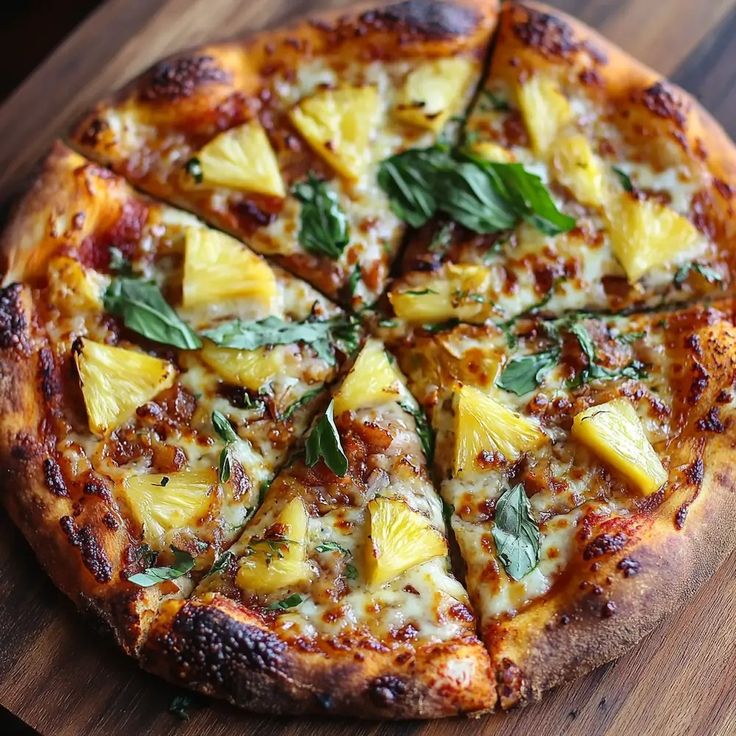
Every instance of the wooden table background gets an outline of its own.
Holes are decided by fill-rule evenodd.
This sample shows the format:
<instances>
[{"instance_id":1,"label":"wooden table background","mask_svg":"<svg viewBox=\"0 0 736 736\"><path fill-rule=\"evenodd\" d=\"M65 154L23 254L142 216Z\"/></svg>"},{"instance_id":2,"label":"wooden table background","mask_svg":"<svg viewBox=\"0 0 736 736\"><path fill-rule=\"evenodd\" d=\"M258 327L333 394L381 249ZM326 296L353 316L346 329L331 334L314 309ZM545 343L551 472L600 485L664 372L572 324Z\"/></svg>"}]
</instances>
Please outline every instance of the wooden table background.
<instances>
[{"instance_id":1,"label":"wooden table background","mask_svg":"<svg viewBox=\"0 0 736 736\"><path fill-rule=\"evenodd\" d=\"M46 736L174 734L216 736L255 730L264 736L350 733L362 736L509 736L513 734L583 736L735 736L736 724L736 552L693 600L625 657L551 693L543 702L518 712L481 719L391 724L309 718L259 718L213 702L192 710L189 722L180 721L167 711L176 689L142 672L88 626L42 574L23 539L4 517L0 517L0 703ZM83 109L160 57L182 47L282 22L291 16L322 8L348 5L344 0L109 0L94 13L25 81L0 109L0 203L23 187L55 135L60 135ZM734 137L736 133L736 0L559 0L551 2L599 29L624 48L697 95Z\"/></svg>"}]
</instances>

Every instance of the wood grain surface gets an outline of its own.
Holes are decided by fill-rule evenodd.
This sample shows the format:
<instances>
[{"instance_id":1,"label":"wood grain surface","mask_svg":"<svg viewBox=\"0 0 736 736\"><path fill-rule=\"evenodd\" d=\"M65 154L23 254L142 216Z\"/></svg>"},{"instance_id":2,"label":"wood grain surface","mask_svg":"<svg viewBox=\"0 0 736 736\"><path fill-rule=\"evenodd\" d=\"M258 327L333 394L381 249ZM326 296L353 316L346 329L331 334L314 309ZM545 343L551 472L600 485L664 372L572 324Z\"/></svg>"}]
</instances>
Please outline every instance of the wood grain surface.
<instances>
[{"instance_id":1,"label":"wood grain surface","mask_svg":"<svg viewBox=\"0 0 736 736\"><path fill-rule=\"evenodd\" d=\"M222 704L202 701L184 722L167 711L176 689L142 672L92 629L42 574L26 544L4 516L0 520L0 703L45 736L176 734L186 736L258 732L259 736L355 735L360 736L538 736L650 736L735 736L736 724L736 552L693 600L625 657L549 694L545 701L518 712L487 717L478 721L460 720L392 724L310 718L262 718L242 713ZM109 0L80 26L0 108L0 203L22 189L51 142L91 103L169 52L207 40L221 39L281 22L299 14L349 4L339 0ZM736 135L736 0L551 0L601 31L621 46L691 91L718 117L732 136Z\"/></svg>"}]
</instances>

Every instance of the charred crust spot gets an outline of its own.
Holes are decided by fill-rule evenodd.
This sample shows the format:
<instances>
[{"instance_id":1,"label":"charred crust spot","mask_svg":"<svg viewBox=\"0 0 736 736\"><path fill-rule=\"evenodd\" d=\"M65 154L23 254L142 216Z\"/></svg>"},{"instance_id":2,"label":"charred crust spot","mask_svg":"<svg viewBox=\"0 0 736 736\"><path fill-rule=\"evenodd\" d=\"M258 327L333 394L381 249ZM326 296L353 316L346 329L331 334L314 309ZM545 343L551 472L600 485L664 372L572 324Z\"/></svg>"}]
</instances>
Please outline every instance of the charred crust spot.
<instances>
[{"instance_id":1,"label":"charred crust spot","mask_svg":"<svg viewBox=\"0 0 736 736\"><path fill-rule=\"evenodd\" d=\"M524 684L524 677L521 668L508 658L503 658L501 665L498 669L496 675L499 700L502 708L508 708L518 703L522 695Z\"/></svg>"},{"instance_id":2,"label":"charred crust spot","mask_svg":"<svg viewBox=\"0 0 736 736\"><path fill-rule=\"evenodd\" d=\"M108 502L112 501L111 493L107 486L101 478L93 478L84 484L83 490L86 495L97 496Z\"/></svg>"},{"instance_id":3,"label":"charred crust spot","mask_svg":"<svg viewBox=\"0 0 736 736\"><path fill-rule=\"evenodd\" d=\"M720 433L724 432L724 426L719 415L719 408L715 406L709 410L705 416L700 418L697 423L698 430L709 432Z\"/></svg>"},{"instance_id":4,"label":"charred crust spot","mask_svg":"<svg viewBox=\"0 0 736 736\"><path fill-rule=\"evenodd\" d=\"M603 606L601 610L601 618L610 618L615 614L617 610L617 606L615 602L608 600Z\"/></svg>"},{"instance_id":5,"label":"charred crust spot","mask_svg":"<svg viewBox=\"0 0 736 736\"><path fill-rule=\"evenodd\" d=\"M67 487L60 468L57 462L51 458L46 458L43 463L43 471L46 484L52 493L59 497L68 497L69 495Z\"/></svg>"},{"instance_id":6,"label":"charred crust spot","mask_svg":"<svg viewBox=\"0 0 736 736\"><path fill-rule=\"evenodd\" d=\"M662 82L657 82L641 92L640 97L642 104L651 112L658 117L669 120L675 124L680 130L684 127L686 120L682 105L677 99L669 88Z\"/></svg>"},{"instance_id":7,"label":"charred crust spot","mask_svg":"<svg viewBox=\"0 0 736 736\"><path fill-rule=\"evenodd\" d=\"M91 527L87 525L79 527L71 516L65 516L60 519L60 525L71 544L79 549L85 566L99 583L108 583L112 578L112 566L94 533Z\"/></svg>"},{"instance_id":8,"label":"charred crust spot","mask_svg":"<svg viewBox=\"0 0 736 736\"><path fill-rule=\"evenodd\" d=\"M368 688L371 701L376 705L382 707L392 706L400 702L405 698L408 692L408 687L406 681L399 677L392 675L384 675L373 679L369 684Z\"/></svg>"},{"instance_id":9,"label":"charred crust spot","mask_svg":"<svg viewBox=\"0 0 736 736\"><path fill-rule=\"evenodd\" d=\"M102 119L96 117L92 119L80 133L79 140L82 145L93 147L97 145L101 137L109 128L108 123Z\"/></svg>"},{"instance_id":10,"label":"charred crust spot","mask_svg":"<svg viewBox=\"0 0 736 736\"><path fill-rule=\"evenodd\" d=\"M683 504L677 511L675 515L675 527L680 531L684 526L688 515L689 509L689 504Z\"/></svg>"},{"instance_id":11,"label":"charred crust spot","mask_svg":"<svg viewBox=\"0 0 736 736\"><path fill-rule=\"evenodd\" d=\"M182 57L175 59L162 61L154 66L144 80L140 92L141 99L152 102L159 101L174 101L192 96L199 86L209 83L226 83L230 81L230 75L224 70L218 66L214 58L210 56L201 56Z\"/></svg>"},{"instance_id":12,"label":"charred crust spot","mask_svg":"<svg viewBox=\"0 0 736 736\"><path fill-rule=\"evenodd\" d=\"M333 699L331 695L327 693L315 693L315 698L318 704L322 709L326 711L330 711L333 707L334 703Z\"/></svg>"},{"instance_id":13,"label":"charred crust spot","mask_svg":"<svg viewBox=\"0 0 736 736\"><path fill-rule=\"evenodd\" d=\"M480 22L480 14L471 8L437 0L407 0L380 10L368 11L361 16L360 20L369 25L383 26L387 24L399 24L414 32L422 34L430 38L443 38L467 35L473 32Z\"/></svg>"},{"instance_id":14,"label":"charred crust spot","mask_svg":"<svg viewBox=\"0 0 736 736\"><path fill-rule=\"evenodd\" d=\"M27 323L21 302L22 285L15 283L0 289L0 348L14 348L25 353L29 348L27 331Z\"/></svg>"},{"instance_id":15,"label":"charred crust spot","mask_svg":"<svg viewBox=\"0 0 736 736\"><path fill-rule=\"evenodd\" d=\"M696 362L693 368L693 377L691 383L688 399L691 405L697 404L702 397L708 386L709 380L709 374L701 364Z\"/></svg>"},{"instance_id":16,"label":"charred crust spot","mask_svg":"<svg viewBox=\"0 0 736 736\"><path fill-rule=\"evenodd\" d=\"M162 636L160 643L166 652L172 656L180 673L186 676L190 681L214 683L233 694L242 695L242 681L248 678L248 672L270 673L276 675L284 662L286 646L277 636L254 626L237 621L218 609L203 606L185 605L175 617L170 631Z\"/></svg>"},{"instance_id":17,"label":"charred crust spot","mask_svg":"<svg viewBox=\"0 0 736 736\"><path fill-rule=\"evenodd\" d=\"M639 573L641 566L637 560L629 557L626 557L619 561L617 567L623 574L626 578L635 576Z\"/></svg>"},{"instance_id":18,"label":"charred crust spot","mask_svg":"<svg viewBox=\"0 0 736 736\"><path fill-rule=\"evenodd\" d=\"M56 370L52 349L45 347L39 351L39 369L41 377L41 387L42 393L46 401L51 401L54 397L59 395L62 391L60 378Z\"/></svg>"},{"instance_id":19,"label":"charred crust spot","mask_svg":"<svg viewBox=\"0 0 736 736\"><path fill-rule=\"evenodd\" d=\"M539 51L547 57L565 57L577 51L580 47L570 26L562 20L552 15L529 8L524 8L525 19L514 23L513 29L518 38L526 45Z\"/></svg>"},{"instance_id":20,"label":"charred crust spot","mask_svg":"<svg viewBox=\"0 0 736 736\"><path fill-rule=\"evenodd\" d=\"M687 479L692 485L701 486L704 476L704 465L702 457L698 457L686 468L685 473Z\"/></svg>"},{"instance_id":21,"label":"charred crust spot","mask_svg":"<svg viewBox=\"0 0 736 736\"><path fill-rule=\"evenodd\" d=\"M583 554L583 559L588 560L621 550L625 545L628 540L627 534L620 532L614 535L604 533L598 536L585 547Z\"/></svg>"},{"instance_id":22,"label":"charred crust spot","mask_svg":"<svg viewBox=\"0 0 736 736\"><path fill-rule=\"evenodd\" d=\"M114 514L110 512L106 512L103 517L103 522L107 528L113 531L117 530L119 527L119 523Z\"/></svg>"}]
</instances>

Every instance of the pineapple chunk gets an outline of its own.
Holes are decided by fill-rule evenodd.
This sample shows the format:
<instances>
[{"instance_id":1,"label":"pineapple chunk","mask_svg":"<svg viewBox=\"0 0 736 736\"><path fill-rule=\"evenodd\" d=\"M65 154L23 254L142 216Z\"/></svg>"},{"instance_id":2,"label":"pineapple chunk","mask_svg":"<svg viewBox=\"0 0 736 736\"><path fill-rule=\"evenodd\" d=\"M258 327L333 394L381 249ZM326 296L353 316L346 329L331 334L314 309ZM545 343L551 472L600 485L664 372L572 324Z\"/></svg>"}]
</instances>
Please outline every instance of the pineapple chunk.
<instances>
[{"instance_id":1,"label":"pineapple chunk","mask_svg":"<svg viewBox=\"0 0 736 736\"><path fill-rule=\"evenodd\" d=\"M420 286L399 291L395 290L389 293L389 299L398 318L414 323L439 322L454 318L467 322L483 322L487 316L489 308L487 293L490 282L490 271L484 266L468 264L448 264L445 268L445 274L425 280Z\"/></svg>"},{"instance_id":2,"label":"pineapple chunk","mask_svg":"<svg viewBox=\"0 0 736 736\"><path fill-rule=\"evenodd\" d=\"M402 500L379 497L369 502L367 507L369 516L368 539L365 549L365 561L368 584L372 587L379 587L394 579L409 569L436 557L447 555L448 549L444 536L434 529L426 518L413 510Z\"/></svg>"},{"instance_id":3,"label":"pineapple chunk","mask_svg":"<svg viewBox=\"0 0 736 736\"><path fill-rule=\"evenodd\" d=\"M501 163L510 163L515 160L512 153L498 144L490 141L481 141L472 145L472 150L474 154L487 161Z\"/></svg>"},{"instance_id":4,"label":"pineapple chunk","mask_svg":"<svg viewBox=\"0 0 736 736\"><path fill-rule=\"evenodd\" d=\"M274 151L262 126L256 119L222 133L206 144L197 154L201 166L203 181L209 184L282 198L285 196L285 190Z\"/></svg>"},{"instance_id":5,"label":"pineapple chunk","mask_svg":"<svg viewBox=\"0 0 736 736\"><path fill-rule=\"evenodd\" d=\"M235 239L221 232L204 228L190 227L186 231L185 259L183 283L183 303L186 308L212 302L235 298L248 298L258 300L269 306L278 292L275 274L266 261L255 254Z\"/></svg>"},{"instance_id":6,"label":"pineapple chunk","mask_svg":"<svg viewBox=\"0 0 736 736\"><path fill-rule=\"evenodd\" d=\"M174 367L168 362L137 351L107 345L85 339L80 350L74 353L91 432L103 435L127 419L135 409L173 385L176 373Z\"/></svg>"},{"instance_id":7,"label":"pineapple chunk","mask_svg":"<svg viewBox=\"0 0 736 736\"><path fill-rule=\"evenodd\" d=\"M50 301L66 314L71 315L81 312L97 312L102 311L102 302L101 295L107 283L104 276L86 268L75 259L65 256L57 256L50 261L48 266L49 294Z\"/></svg>"},{"instance_id":8,"label":"pineapple chunk","mask_svg":"<svg viewBox=\"0 0 736 736\"><path fill-rule=\"evenodd\" d=\"M518 92L518 100L524 121L531 140L533 151L538 155L545 155L559 132L572 118L572 111L567 100L554 80L539 74L536 74L521 86Z\"/></svg>"},{"instance_id":9,"label":"pineapple chunk","mask_svg":"<svg viewBox=\"0 0 736 736\"><path fill-rule=\"evenodd\" d=\"M576 134L559 137L553 144L551 150L552 161L557 180L569 189L578 201L584 204L592 206L600 206L605 203L607 192L605 173L605 169L601 160L593 151L588 141L584 136Z\"/></svg>"},{"instance_id":10,"label":"pineapple chunk","mask_svg":"<svg viewBox=\"0 0 736 736\"><path fill-rule=\"evenodd\" d=\"M251 538L247 547L248 554L242 558L236 577L236 584L247 593L268 594L278 589L296 584L309 578L309 569L306 563L306 551L308 516L303 500L299 497L294 497L283 509L276 518L272 527L277 527L279 531L278 537L259 539Z\"/></svg>"},{"instance_id":11,"label":"pineapple chunk","mask_svg":"<svg viewBox=\"0 0 736 736\"><path fill-rule=\"evenodd\" d=\"M608 225L613 253L622 266L630 283L634 283L651 269L672 263L678 255L691 249L701 238L699 232L689 220L668 207L654 201L637 199L629 193L622 193L612 204L611 210L607 213Z\"/></svg>"},{"instance_id":12,"label":"pineapple chunk","mask_svg":"<svg viewBox=\"0 0 736 736\"><path fill-rule=\"evenodd\" d=\"M531 421L512 411L475 387L462 385L455 393L455 436L456 440L454 470L457 476L478 469L477 460L483 451L500 453L509 462L513 462L524 452L538 448L547 441L545 434Z\"/></svg>"},{"instance_id":13,"label":"pineapple chunk","mask_svg":"<svg viewBox=\"0 0 736 736\"><path fill-rule=\"evenodd\" d=\"M143 528L145 541L155 548L159 548L167 531L195 525L208 512L213 496L212 492L217 482L215 469L193 471L181 471L168 474L146 474L128 477L122 484L121 490L128 503L132 516Z\"/></svg>"},{"instance_id":14,"label":"pineapple chunk","mask_svg":"<svg viewBox=\"0 0 736 736\"><path fill-rule=\"evenodd\" d=\"M285 362L298 348L292 345L264 347L253 350L242 350L218 347L207 341L199 354L202 360L211 367L228 383L245 387L256 392L266 385L274 378L285 373Z\"/></svg>"},{"instance_id":15,"label":"pineapple chunk","mask_svg":"<svg viewBox=\"0 0 736 736\"><path fill-rule=\"evenodd\" d=\"M645 434L640 420L632 404L624 399L615 399L606 403L592 407L577 414L574 419L572 429L572 436L590 448L593 452L623 475L644 495L652 495L666 482L668 475L654 449Z\"/></svg>"},{"instance_id":16,"label":"pineapple chunk","mask_svg":"<svg viewBox=\"0 0 736 736\"><path fill-rule=\"evenodd\" d=\"M446 58L426 62L413 69L407 77L399 98L399 103L395 111L396 117L408 123L435 131L440 130L466 94L476 66L471 60L462 58Z\"/></svg>"},{"instance_id":17,"label":"pineapple chunk","mask_svg":"<svg viewBox=\"0 0 736 736\"><path fill-rule=\"evenodd\" d=\"M365 171L370 159L370 140L377 123L379 108L379 96L374 86L354 87L342 86L336 89L326 89L300 101L290 112L291 121L313 149L331 166L339 173L349 179L358 179Z\"/></svg>"},{"instance_id":18,"label":"pineapple chunk","mask_svg":"<svg viewBox=\"0 0 736 736\"><path fill-rule=\"evenodd\" d=\"M399 371L389 359L382 344L378 341L372 339L367 341L350 371L344 380L334 400L334 411L336 415L348 410L366 408L393 401L400 399L403 379Z\"/></svg>"}]
</instances>

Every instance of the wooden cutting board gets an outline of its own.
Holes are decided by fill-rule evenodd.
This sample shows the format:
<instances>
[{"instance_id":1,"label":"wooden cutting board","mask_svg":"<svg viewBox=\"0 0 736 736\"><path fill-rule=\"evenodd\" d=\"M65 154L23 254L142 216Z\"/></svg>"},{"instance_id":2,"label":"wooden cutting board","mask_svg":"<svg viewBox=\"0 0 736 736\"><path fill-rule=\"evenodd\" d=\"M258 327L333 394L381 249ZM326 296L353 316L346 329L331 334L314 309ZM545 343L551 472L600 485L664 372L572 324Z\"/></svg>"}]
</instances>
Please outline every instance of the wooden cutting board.
<instances>
[{"instance_id":1,"label":"wooden cutting board","mask_svg":"<svg viewBox=\"0 0 736 736\"><path fill-rule=\"evenodd\" d=\"M591 736L735 736L736 724L736 552L694 599L626 656L550 694L543 702L518 712L481 719L392 724L310 718L260 718L214 702L193 709L186 723L167 712L176 689L142 672L87 624L43 575L23 539L4 517L0 517L0 704L47 736L174 734L185 736L245 733L255 729L264 736L322 734L449 736L472 734L480 736L542 735ZM33 168L49 146L87 106L164 55L186 46L280 23L291 17L323 8L348 5L338 0L108 0L53 53L0 109L0 202L24 186ZM734 136L736 132L736 0L558 0L553 3L599 29L630 52L695 93Z\"/></svg>"}]
</instances>

